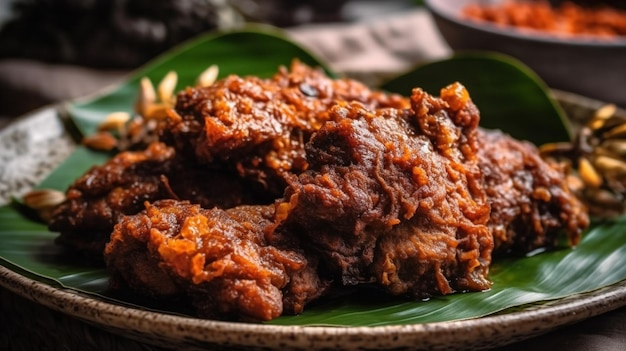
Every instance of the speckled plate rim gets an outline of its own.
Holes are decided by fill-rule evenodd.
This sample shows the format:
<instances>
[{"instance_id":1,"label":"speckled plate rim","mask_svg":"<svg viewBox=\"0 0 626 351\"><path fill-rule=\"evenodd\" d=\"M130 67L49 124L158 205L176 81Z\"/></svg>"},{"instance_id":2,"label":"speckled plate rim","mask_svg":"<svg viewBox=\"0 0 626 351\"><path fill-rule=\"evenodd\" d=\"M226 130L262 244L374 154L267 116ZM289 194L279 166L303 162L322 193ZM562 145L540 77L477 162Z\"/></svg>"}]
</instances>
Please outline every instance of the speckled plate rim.
<instances>
[{"instance_id":1,"label":"speckled plate rim","mask_svg":"<svg viewBox=\"0 0 626 351\"><path fill-rule=\"evenodd\" d=\"M129 307L66 288L62 288L29 278L0 264L0 286L43 306L81 320L106 331L151 345L189 349L220 349L234 347L279 350L347 350L368 349L457 350L461 344L464 349L483 349L506 345L548 332L556 328L611 311L626 305L626 280L602 289L528 307L524 309L478 318L458 321L373 327L342 327L286 326L225 322L188 317ZM67 138L59 119L50 117L58 114L59 106L48 106L22 117L0 132L0 136L11 138L11 134L29 134L36 125L36 138L25 138L30 143L35 142L35 150L48 150L53 149L47 141ZM595 109L603 103L567 92L553 91L560 102ZM63 159L72 149L69 141L60 145L53 144L55 159L40 167L48 168ZM50 154L37 155L50 161Z\"/></svg>"},{"instance_id":2,"label":"speckled plate rim","mask_svg":"<svg viewBox=\"0 0 626 351\"><path fill-rule=\"evenodd\" d=\"M324 349L345 350L402 348L420 350L458 349L460 342L467 349L481 349L505 345L547 332L559 327L602 314L626 305L626 280L602 289L550 302L514 312L458 321L375 327L343 327L283 326L226 322L174 315L119 305L69 289L55 287L26 277L4 266L0 266L0 285L19 295L39 304L87 322L119 335L151 344L172 347L189 347L232 346L274 349L320 350Z\"/></svg>"}]
</instances>

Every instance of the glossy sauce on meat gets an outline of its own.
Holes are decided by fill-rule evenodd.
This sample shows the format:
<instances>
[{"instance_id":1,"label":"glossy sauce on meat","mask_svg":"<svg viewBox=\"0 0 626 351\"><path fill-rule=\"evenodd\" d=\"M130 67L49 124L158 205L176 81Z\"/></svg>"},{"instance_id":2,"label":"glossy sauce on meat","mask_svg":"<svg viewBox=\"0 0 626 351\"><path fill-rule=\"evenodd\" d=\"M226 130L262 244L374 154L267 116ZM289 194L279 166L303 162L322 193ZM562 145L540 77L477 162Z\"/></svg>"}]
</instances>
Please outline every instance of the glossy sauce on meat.
<instances>
[{"instance_id":1,"label":"glossy sauce on meat","mask_svg":"<svg viewBox=\"0 0 626 351\"><path fill-rule=\"evenodd\" d=\"M236 176L221 170L195 167L177 157L174 149L156 141L144 150L120 152L103 165L93 167L71 185L66 194L67 200L56 209L49 226L51 230L60 232L57 242L96 260L100 260L103 249L115 224L125 215L134 214L144 209L144 202L168 198L189 200L206 207L220 206L230 207L243 203L257 203Z\"/></svg>"},{"instance_id":2,"label":"glossy sauce on meat","mask_svg":"<svg viewBox=\"0 0 626 351\"><path fill-rule=\"evenodd\" d=\"M567 187L565 182L566 172L561 166L544 161L539 155L536 147L529 143L516 140L498 131L479 130L479 137L482 146L478 153L480 167L484 177L485 187L491 208L491 218L489 224L495 243L494 255L499 256L513 253L518 255L527 253L535 249L555 247L558 243L559 235L564 234L572 246L577 245L584 229L589 225L589 217L585 207Z\"/></svg>"},{"instance_id":3,"label":"glossy sauce on meat","mask_svg":"<svg viewBox=\"0 0 626 351\"><path fill-rule=\"evenodd\" d=\"M478 122L477 110L462 86L455 84L442 90L442 99L432 97L419 89L412 91L412 110L382 109L373 112L356 103L338 105L331 110L332 120L321 127L306 146L310 168L292 181L286 191L287 203L282 204L283 230L296 232L305 236L321 257L327 268L345 284L375 283L395 295L406 294L423 297L469 290L474 291L488 289L491 284L487 277L493 245L492 237L488 229L489 209L476 160L476 130Z\"/></svg>"},{"instance_id":4,"label":"glossy sauce on meat","mask_svg":"<svg viewBox=\"0 0 626 351\"><path fill-rule=\"evenodd\" d=\"M408 100L401 96L373 91L358 81L347 79L332 79L319 69L314 69L295 61L289 70L282 68L271 80L254 77L241 77L233 75L204 88L188 88L178 95L176 111L182 118L169 125L164 137L199 163L217 163L234 170L253 184L268 192L268 198L273 199L281 196L286 184L285 178L305 170L307 166L304 144L329 118L328 109L338 101L358 101L371 108L387 107L408 108Z\"/></svg>"},{"instance_id":5,"label":"glossy sauce on meat","mask_svg":"<svg viewBox=\"0 0 626 351\"><path fill-rule=\"evenodd\" d=\"M339 286L367 284L381 288L391 294L420 298L463 291L479 291L491 287L488 275L492 254L525 253L538 247L553 247L563 232L575 246L589 220L583 205L568 191L563 170L542 160L534 147L502 134L479 129L479 112L466 89L459 82L444 88L437 98L416 87L409 98L370 90L356 81L332 78L296 61L289 70L282 68L272 79L230 76L207 88L189 88L179 93L176 108L158 129L159 140L144 150L121 152L103 165L92 168L69 187L66 201L57 208L49 228L61 232L58 242L96 260L103 253L115 287L166 301L172 299L188 301L200 317L240 320L268 320L283 314L300 313L309 302L326 294L331 283Z\"/></svg>"},{"instance_id":6,"label":"glossy sauce on meat","mask_svg":"<svg viewBox=\"0 0 626 351\"><path fill-rule=\"evenodd\" d=\"M227 210L217 209L202 209L198 205L170 200L162 200L146 206L146 210L132 216L126 216L117 224L105 251L108 266L119 284L126 284L135 290L159 298L181 297L190 300L199 315L206 317L248 320L267 320L275 318L284 313L300 313L307 302L321 295L328 285L320 280L316 272L316 259L309 260L292 240L287 248L281 244L279 240L269 241L264 234L266 227L272 223L273 209L269 206L242 206Z\"/></svg>"}]
</instances>

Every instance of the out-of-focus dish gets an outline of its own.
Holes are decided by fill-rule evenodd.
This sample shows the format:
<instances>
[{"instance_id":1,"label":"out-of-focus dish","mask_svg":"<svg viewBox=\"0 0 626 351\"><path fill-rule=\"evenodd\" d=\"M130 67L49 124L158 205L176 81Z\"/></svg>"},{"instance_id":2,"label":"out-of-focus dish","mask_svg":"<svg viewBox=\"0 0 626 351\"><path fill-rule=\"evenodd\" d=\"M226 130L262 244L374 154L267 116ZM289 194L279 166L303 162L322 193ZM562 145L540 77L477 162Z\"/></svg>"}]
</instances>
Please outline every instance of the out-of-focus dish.
<instances>
[{"instance_id":1,"label":"out-of-focus dish","mask_svg":"<svg viewBox=\"0 0 626 351\"><path fill-rule=\"evenodd\" d=\"M599 40L588 37L556 37L533 31L521 31L512 27L495 25L470 19L463 15L463 9L469 4L498 4L504 1L492 0L426 0L425 3L433 15L435 22L443 37L453 50L460 51L483 50L500 52L516 57L528 65L540 75L550 87L570 91L620 105L626 105L626 65L626 37L616 37L610 40Z\"/></svg>"},{"instance_id":2,"label":"out-of-focus dish","mask_svg":"<svg viewBox=\"0 0 626 351\"><path fill-rule=\"evenodd\" d=\"M516 28L521 31L537 31L536 35L550 35L563 38L584 38L592 40L613 40L626 36L626 11L601 4L596 6L588 5L580 5L570 1L566 1L553 5L548 0L510 0L494 5L478 3L470 3L461 11L466 18L493 24L499 26L508 26Z\"/></svg>"}]
</instances>

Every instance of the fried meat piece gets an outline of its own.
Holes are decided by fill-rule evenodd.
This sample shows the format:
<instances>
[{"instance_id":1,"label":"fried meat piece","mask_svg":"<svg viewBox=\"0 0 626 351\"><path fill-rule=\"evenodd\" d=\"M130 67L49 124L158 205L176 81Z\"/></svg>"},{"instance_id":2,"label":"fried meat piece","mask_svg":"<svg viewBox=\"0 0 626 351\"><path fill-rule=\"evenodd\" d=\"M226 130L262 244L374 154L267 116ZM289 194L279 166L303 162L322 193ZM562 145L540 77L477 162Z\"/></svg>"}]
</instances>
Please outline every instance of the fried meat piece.
<instances>
[{"instance_id":1,"label":"fried meat piece","mask_svg":"<svg viewBox=\"0 0 626 351\"><path fill-rule=\"evenodd\" d=\"M272 79L230 76L206 88L189 88L178 95L176 109L159 128L160 141L149 145L146 150L122 152L103 165L93 168L69 187L66 201L55 211L49 228L62 232L57 241L95 258L103 254L115 284L152 297L189 300L200 316L224 319L267 320L284 313L299 313L309 301L325 294L331 280L345 285L374 284L393 294L422 298L462 291L478 291L490 288L488 273L493 254L529 251L542 246L555 246L558 234L564 230L574 246L589 221L583 205L566 189L564 172L557 166L541 160L535 148L497 132L479 130L479 113L464 87L457 82L443 89L437 98L416 87L409 98L372 91L356 81L330 79L324 73L295 61L289 71L283 67Z\"/></svg>"},{"instance_id":2,"label":"fried meat piece","mask_svg":"<svg viewBox=\"0 0 626 351\"><path fill-rule=\"evenodd\" d=\"M259 192L265 192L271 201L281 196L286 185L285 178L308 168L303 146L311 135L329 119L328 109L338 101L358 101L371 108L385 107L408 108L408 99L398 95L372 91L358 81L347 79L331 79L320 69L315 69L294 60L290 70L283 67L270 79L255 77L243 77L232 75L207 87L186 89L177 95L176 113L180 118L171 120L163 132L163 139L199 163L220 163L229 169L236 170L243 178L248 179Z\"/></svg>"},{"instance_id":3,"label":"fried meat piece","mask_svg":"<svg viewBox=\"0 0 626 351\"><path fill-rule=\"evenodd\" d=\"M129 151L120 153L102 165L93 167L71 185L66 193L67 200L56 208L52 216L49 226L50 230L61 232L56 242L97 260L101 255L113 228L123 215L134 214L144 209L144 202L167 198L187 199L207 207L218 205L231 207L243 203L253 202L233 175L218 171L188 166L177 157L173 148L157 142L142 151Z\"/></svg>"},{"instance_id":4,"label":"fried meat piece","mask_svg":"<svg viewBox=\"0 0 626 351\"><path fill-rule=\"evenodd\" d=\"M299 243L293 237L265 236L266 227L273 224L273 206L241 206L226 210L216 208L204 209L197 205L173 200L163 200L147 205L145 210L133 216L126 216L117 224L105 251L107 266L119 286L129 285L136 292L160 298L176 298L189 299L200 316L224 319L251 320L269 320L285 313L293 314L301 312L305 304L323 294L328 284L320 280L317 274L316 259L307 257L299 247Z\"/></svg>"},{"instance_id":5,"label":"fried meat piece","mask_svg":"<svg viewBox=\"0 0 626 351\"><path fill-rule=\"evenodd\" d=\"M589 218L585 206L567 187L565 170L557 164L546 162L540 157L536 147L530 143L516 140L499 131L488 131L480 129L479 138L481 147L478 152L479 164L484 177L485 188L491 208L490 228L494 238L494 256L500 256L511 253L523 254L538 248L556 247L560 233L565 234L572 246L577 244L583 231L589 224Z\"/></svg>"},{"instance_id":6,"label":"fried meat piece","mask_svg":"<svg viewBox=\"0 0 626 351\"><path fill-rule=\"evenodd\" d=\"M375 283L395 295L411 295L419 298L462 291L477 291L490 288L488 273L493 245L492 237L488 228L489 208L476 158L476 130L478 122L478 112L464 87L457 83L442 90L442 98L436 98L414 88L411 99L412 110L382 109L374 112L357 103L336 105L331 111L331 120L322 126L306 146L309 169L291 181L285 193L286 202L277 205L277 218L283 222L275 230L292 231L303 236L319 255L325 267L344 284Z\"/></svg>"},{"instance_id":7,"label":"fried meat piece","mask_svg":"<svg viewBox=\"0 0 626 351\"><path fill-rule=\"evenodd\" d=\"M151 145L147 150L122 152L103 165L92 169L72 184L67 192L68 199L54 214L50 229L61 233L57 242L83 252L89 257L99 257L113 227L123 214L136 214L143 207L143 202L169 198L188 200L206 207L217 206L227 208L242 204L271 203L282 195L286 185L285 178L307 167L303 145L328 118L327 108L338 100L358 100L371 107L388 106L408 106L408 100L400 96L373 92L357 81L346 79L331 79L322 71L294 61L290 71L283 68L271 79L231 76L206 88L189 88L179 94L176 111L183 118L159 125L161 142Z\"/></svg>"}]
</instances>

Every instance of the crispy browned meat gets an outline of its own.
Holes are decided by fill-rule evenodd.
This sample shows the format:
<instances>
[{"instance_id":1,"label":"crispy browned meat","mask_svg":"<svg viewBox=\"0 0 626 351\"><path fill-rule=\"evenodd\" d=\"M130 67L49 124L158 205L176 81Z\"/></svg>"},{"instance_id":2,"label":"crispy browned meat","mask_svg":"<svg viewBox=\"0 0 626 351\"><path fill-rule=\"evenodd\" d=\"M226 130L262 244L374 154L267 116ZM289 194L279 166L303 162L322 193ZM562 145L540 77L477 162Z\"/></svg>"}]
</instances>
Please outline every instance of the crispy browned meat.
<instances>
[{"instance_id":1,"label":"crispy browned meat","mask_svg":"<svg viewBox=\"0 0 626 351\"><path fill-rule=\"evenodd\" d=\"M439 99L415 88L410 99L371 91L356 81L330 79L321 72L295 62L289 71L282 69L271 79L229 77L206 88L190 88L179 94L175 111L159 132L161 140L142 151L120 153L102 166L93 168L70 187L67 201L55 211L50 228L61 232L59 242L94 256L100 255L116 224L104 256L117 284L160 299L174 297L190 301L199 314L216 318L266 320L284 313L299 313L307 303L325 293L330 279L345 285L376 284L392 294L418 297L488 289L488 273L493 253L527 252L536 248L555 246L558 233L564 230L573 245L589 222L583 206L567 189L563 170L542 160L534 147L498 133L479 130L479 113L464 87L457 83L442 89Z\"/></svg>"},{"instance_id":2,"label":"crispy browned meat","mask_svg":"<svg viewBox=\"0 0 626 351\"><path fill-rule=\"evenodd\" d=\"M67 191L67 200L56 209L52 217L50 225L51 230L60 232L57 242L98 260L101 255L115 223L124 215L137 213L144 208L144 202L167 198L176 198L187 199L206 207L219 206L230 207L243 203L254 203L247 193L234 175L220 171L189 166L177 157L173 149L161 143L153 143L145 151L129 151L120 153L101 166L95 166L74 182Z\"/></svg>"},{"instance_id":3,"label":"crispy browned meat","mask_svg":"<svg viewBox=\"0 0 626 351\"><path fill-rule=\"evenodd\" d=\"M282 195L286 183L284 178L307 167L304 152L304 144L315 130L328 119L327 108L338 100L358 100L372 107L385 106L408 107L407 99L400 96L373 92L357 81L346 79L332 80L321 71L294 61L290 71L283 68L271 79L231 76L207 88L188 88L179 94L176 109L182 118L160 125L161 141L169 146L157 142L145 151L123 152L102 166L93 168L72 184L67 193L68 201L59 208L53 216L50 229L61 233L58 243L81 251L92 257L99 257L113 227L122 215L136 213L142 209L143 202L169 198L188 200L206 207L217 206L227 208L242 204L270 203Z\"/></svg>"},{"instance_id":4,"label":"crispy browned meat","mask_svg":"<svg viewBox=\"0 0 626 351\"><path fill-rule=\"evenodd\" d=\"M412 110L383 109L373 112L356 103L338 105L331 110L332 120L320 128L306 147L310 168L290 183L286 191L287 202L278 206L278 217L284 221L278 229L302 234L321 257L326 267L345 284L376 283L394 295L407 294L419 297L488 289L491 283L487 278L493 244L487 225L489 210L476 159L476 131L479 113L461 84L456 84L442 90L442 99L433 97L416 88L412 95Z\"/></svg>"},{"instance_id":5,"label":"crispy browned meat","mask_svg":"<svg viewBox=\"0 0 626 351\"><path fill-rule=\"evenodd\" d=\"M143 201L170 198L192 201L206 207L216 206L227 208L242 204L270 203L282 196L286 183L284 178L307 168L303 145L328 117L327 109L338 100L358 100L372 107L388 106L408 108L408 100L398 95L373 92L357 81L346 79L331 79L322 71L294 61L290 71L283 68L271 79L231 76L207 88L188 88L179 94L176 109L181 118L161 125L161 141L169 146L158 143L151 146L147 151L123 152L102 166L93 168L75 182L68 191L68 201L59 208L53 216L51 230L60 232L59 243L84 252L91 257L99 257L114 225L122 215L137 213L142 207Z\"/></svg>"},{"instance_id":6,"label":"crispy browned meat","mask_svg":"<svg viewBox=\"0 0 626 351\"><path fill-rule=\"evenodd\" d=\"M105 251L107 265L118 285L127 284L136 291L159 298L178 298L189 300L200 316L224 319L251 320L269 320L285 313L300 313L307 302L320 296L326 291L328 284L320 280L317 274L316 259L307 257L294 239L265 235L266 227L273 224L273 206L243 206L225 210L215 208L208 210L189 203L172 200L162 200L148 205L146 210L132 216L126 216L117 224Z\"/></svg>"},{"instance_id":7,"label":"crispy browned meat","mask_svg":"<svg viewBox=\"0 0 626 351\"><path fill-rule=\"evenodd\" d=\"M523 254L538 248L548 248L556 246L560 234L565 234L572 246L577 244L583 231L589 224L589 218L585 207L568 188L565 181L566 173L558 164L548 163L541 159L535 146L527 142L518 141L498 131L479 130L479 136L481 147L478 153L481 170L484 176L485 187L491 208L491 218L489 224L495 243L494 255L502 255L510 253Z\"/></svg>"},{"instance_id":8,"label":"crispy browned meat","mask_svg":"<svg viewBox=\"0 0 626 351\"><path fill-rule=\"evenodd\" d=\"M172 121L167 127L163 137L199 163L220 163L237 172L267 193L268 199L275 199L282 195L286 183L284 179L294 173L298 173L307 167L304 145L314 131L329 119L328 109L338 101L358 101L371 108L384 107L409 108L408 100L398 95L372 91L358 81L347 79L331 79L320 69L315 69L294 60L290 71L282 66L274 78L242 77L232 75L205 88L187 88L178 95L176 110L181 119Z\"/></svg>"}]
</instances>

